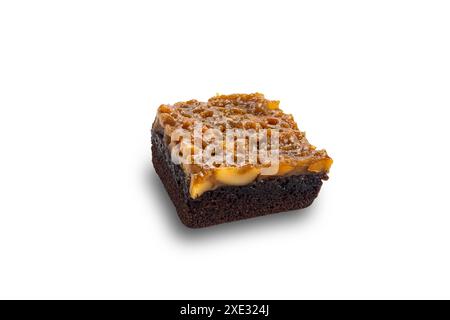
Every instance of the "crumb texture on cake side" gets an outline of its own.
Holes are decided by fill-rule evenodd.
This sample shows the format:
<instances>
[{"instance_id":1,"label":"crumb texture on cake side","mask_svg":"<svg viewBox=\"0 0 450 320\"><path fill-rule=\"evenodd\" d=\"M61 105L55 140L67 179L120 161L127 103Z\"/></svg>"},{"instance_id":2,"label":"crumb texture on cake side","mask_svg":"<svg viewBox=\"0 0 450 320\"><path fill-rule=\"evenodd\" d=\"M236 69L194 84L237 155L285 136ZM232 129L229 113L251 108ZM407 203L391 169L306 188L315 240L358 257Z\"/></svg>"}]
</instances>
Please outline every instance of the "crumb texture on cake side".
<instances>
[{"instance_id":1,"label":"crumb texture on cake side","mask_svg":"<svg viewBox=\"0 0 450 320\"><path fill-rule=\"evenodd\" d=\"M205 193L197 199L192 199L189 193L189 179L181 167L172 162L170 152L164 140L164 136L153 130L152 135L152 159L154 167L171 199L174 204L179 217L183 224L191 228L201 228L219 224L271 214L305 208L311 205L321 189L322 181L328 178L325 173L318 173L284 177L256 181L246 186L225 186Z\"/></svg>"}]
</instances>

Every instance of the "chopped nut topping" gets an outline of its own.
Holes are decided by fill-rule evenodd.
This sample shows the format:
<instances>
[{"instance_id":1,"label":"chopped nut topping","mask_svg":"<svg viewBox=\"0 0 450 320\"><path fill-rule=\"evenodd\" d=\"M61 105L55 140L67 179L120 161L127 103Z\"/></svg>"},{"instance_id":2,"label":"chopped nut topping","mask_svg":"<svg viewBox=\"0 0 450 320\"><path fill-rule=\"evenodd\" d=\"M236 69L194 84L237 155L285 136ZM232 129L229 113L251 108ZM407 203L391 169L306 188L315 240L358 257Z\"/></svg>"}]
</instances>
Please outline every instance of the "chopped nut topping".
<instances>
[{"instance_id":1,"label":"chopped nut topping","mask_svg":"<svg viewBox=\"0 0 450 320\"><path fill-rule=\"evenodd\" d=\"M177 124L174 118L171 114L166 113L162 113L160 116L160 120L163 126L167 126L167 125L171 126L175 126Z\"/></svg>"},{"instance_id":2,"label":"chopped nut topping","mask_svg":"<svg viewBox=\"0 0 450 320\"><path fill-rule=\"evenodd\" d=\"M176 103L172 105L161 105L158 109L158 123L166 136L166 141L170 141L170 134L179 128L193 132L195 122L201 122L203 126L201 131L205 133L210 127L224 133L228 129L240 129L258 131L266 128L270 137L272 131L279 131L279 150L280 166L278 172L273 175L283 175L328 172L333 160L327 154L325 150L318 150L307 141L304 133L300 131L292 116L283 112L279 107L279 101L265 99L264 95L259 93L253 94L242 94L218 95L209 99L207 103L194 100ZM191 195L194 199L207 191L222 185L242 185L250 183L256 179L267 177L261 172L262 164L251 167L242 167L225 164L212 163L200 165L196 164L183 165L183 169L191 177ZM203 140L201 145L205 148L210 146L210 141ZM248 153L244 158L249 158Z\"/></svg>"}]
</instances>

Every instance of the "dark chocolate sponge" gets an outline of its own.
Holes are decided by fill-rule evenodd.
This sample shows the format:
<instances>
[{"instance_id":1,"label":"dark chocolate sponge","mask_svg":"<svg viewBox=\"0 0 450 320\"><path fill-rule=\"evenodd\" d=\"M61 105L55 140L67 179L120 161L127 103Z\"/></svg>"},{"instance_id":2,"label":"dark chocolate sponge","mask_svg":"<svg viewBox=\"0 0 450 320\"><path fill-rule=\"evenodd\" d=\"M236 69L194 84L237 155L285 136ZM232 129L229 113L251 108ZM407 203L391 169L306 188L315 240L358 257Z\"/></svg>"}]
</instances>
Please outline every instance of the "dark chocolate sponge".
<instances>
[{"instance_id":1,"label":"dark chocolate sponge","mask_svg":"<svg viewBox=\"0 0 450 320\"><path fill-rule=\"evenodd\" d=\"M322 181L328 178L326 174L307 174L260 180L246 186L227 186L206 192L197 199L191 199L189 192L189 180L180 166L175 164L171 160L170 152L161 134L152 130L152 159L154 167L175 206L181 221L190 228L200 228L228 222L308 207L317 196L322 185Z\"/></svg>"}]
</instances>

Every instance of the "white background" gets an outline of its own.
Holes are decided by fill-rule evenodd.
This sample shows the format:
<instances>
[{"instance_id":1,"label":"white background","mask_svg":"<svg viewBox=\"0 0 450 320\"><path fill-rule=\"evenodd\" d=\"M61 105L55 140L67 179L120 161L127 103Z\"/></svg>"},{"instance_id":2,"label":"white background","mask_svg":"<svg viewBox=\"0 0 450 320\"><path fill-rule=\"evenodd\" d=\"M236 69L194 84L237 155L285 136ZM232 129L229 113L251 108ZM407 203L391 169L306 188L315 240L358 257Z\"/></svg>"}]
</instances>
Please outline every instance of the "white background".
<instances>
[{"instance_id":1,"label":"white background","mask_svg":"<svg viewBox=\"0 0 450 320\"><path fill-rule=\"evenodd\" d=\"M328 298L450 298L450 229L448 152L450 91L450 3L446 1L188 1L2 1L0 5L0 298ZM150 128L158 105L193 98L204 100L217 93L253 92L264 92L268 98L281 100L282 109L293 114L313 144L327 149L335 161L329 179L313 206L301 212L271 216L199 230L186 229L179 221L174 209L151 165Z\"/></svg>"}]
</instances>

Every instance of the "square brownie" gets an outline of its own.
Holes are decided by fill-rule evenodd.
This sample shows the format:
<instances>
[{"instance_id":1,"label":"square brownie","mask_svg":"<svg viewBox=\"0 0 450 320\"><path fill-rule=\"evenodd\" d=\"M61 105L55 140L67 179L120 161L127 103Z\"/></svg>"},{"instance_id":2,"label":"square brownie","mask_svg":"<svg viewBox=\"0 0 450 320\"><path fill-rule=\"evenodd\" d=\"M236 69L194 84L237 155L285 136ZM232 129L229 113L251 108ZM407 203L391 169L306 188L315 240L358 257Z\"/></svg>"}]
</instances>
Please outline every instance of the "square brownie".
<instances>
[{"instance_id":1,"label":"square brownie","mask_svg":"<svg viewBox=\"0 0 450 320\"><path fill-rule=\"evenodd\" d=\"M264 215L308 207L318 195L323 181L328 179L328 172L333 161L324 150L318 150L307 141L304 133L300 131L292 117L279 109L279 102L266 99L261 93L251 94L217 95L205 102L195 100L160 106L152 130L152 159L154 167L175 206L181 221L188 227L199 228ZM276 161L268 162L262 160L264 154L276 155ZM229 140L231 132L240 132ZM264 146L268 153L260 153ZM224 138L219 140L221 132Z\"/></svg>"}]
</instances>

